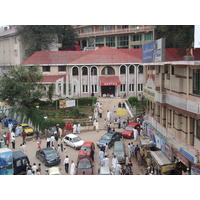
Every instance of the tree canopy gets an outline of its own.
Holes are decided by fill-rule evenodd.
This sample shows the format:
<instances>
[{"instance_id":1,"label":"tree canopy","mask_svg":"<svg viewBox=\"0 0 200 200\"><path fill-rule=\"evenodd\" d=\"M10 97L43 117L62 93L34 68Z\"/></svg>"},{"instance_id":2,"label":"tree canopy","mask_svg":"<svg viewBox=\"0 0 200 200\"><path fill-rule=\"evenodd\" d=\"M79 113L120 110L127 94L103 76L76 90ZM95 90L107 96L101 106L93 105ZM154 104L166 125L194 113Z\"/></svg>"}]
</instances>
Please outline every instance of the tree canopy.
<instances>
[{"instance_id":1,"label":"tree canopy","mask_svg":"<svg viewBox=\"0 0 200 200\"><path fill-rule=\"evenodd\" d=\"M49 49L53 42L57 42L59 41L62 45L61 49L59 50L66 50L66 48L71 46L75 41L77 37L77 35L75 29L70 25L18 25L17 28L18 32L20 35L22 43L25 45L26 52L26 56L31 56L34 52L44 50L49 50Z\"/></svg>"},{"instance_id":2,"label":"tree canopy","mask_svg":"<svg viewBox=\"0 0 200 200\"><path fill-rule=\"evenodd\" d=\"M39 82L43 78L42 74L37 66L28 67L24 66L18 66L3 74L2 78L0 80L0 94L1 100L6 101L17 110L20 110L20 112L26 113L29 107L33 104L35 100L37 100L42 97L42 92L38 89L37 85L38 86L37 82Z\"/></svg>"},{"instance_id":3,"label":"tree canopy","mask_svg":"<svg viewBox=\"0 0 200 200\"><path fill-rule=\"evenodd\" d=\"M157 28L157 39L162 38L166 38L166 48L179 48L184 49L189 48L191 47L194 40L194 26L192 25L158 25Z\"/></svg>"}]
</instances>

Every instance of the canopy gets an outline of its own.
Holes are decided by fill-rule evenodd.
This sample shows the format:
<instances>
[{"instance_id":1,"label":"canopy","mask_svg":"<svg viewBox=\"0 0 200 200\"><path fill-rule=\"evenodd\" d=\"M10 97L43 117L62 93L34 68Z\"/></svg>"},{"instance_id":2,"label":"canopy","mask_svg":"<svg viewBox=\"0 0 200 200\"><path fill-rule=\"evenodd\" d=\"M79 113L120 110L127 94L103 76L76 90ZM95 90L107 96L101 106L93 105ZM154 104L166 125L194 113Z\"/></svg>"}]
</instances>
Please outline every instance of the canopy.
<instances>
[{"instance_id":1,"label":"canopy","mask_svg":"<svg viewBox=\"0 0 200 200\"><path fill-rule=\"evenodd\" d=\"M162 151L150 151L151 156L152 156L157 163L159 166L160 164L160 166L173 164Z\"/></svg>"},{"instance_id":2,"label":"canopy","mask_svg":"<svg viewBox=\"0 0 200 200\"><path fill-rule=\"evenodd\" d=\"M100 85L105 86L120 85L121 85L120 81L118 76L100 76Z\"/></svg>"}]
</instances>

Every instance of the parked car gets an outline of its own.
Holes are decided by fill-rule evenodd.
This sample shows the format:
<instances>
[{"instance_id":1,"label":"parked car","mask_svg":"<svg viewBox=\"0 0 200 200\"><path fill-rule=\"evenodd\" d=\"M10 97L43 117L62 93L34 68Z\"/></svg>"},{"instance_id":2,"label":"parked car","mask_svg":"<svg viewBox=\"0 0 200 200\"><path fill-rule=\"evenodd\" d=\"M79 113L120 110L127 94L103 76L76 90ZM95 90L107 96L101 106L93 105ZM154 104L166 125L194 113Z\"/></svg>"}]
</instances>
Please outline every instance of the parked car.
<instances>
[{"instance_id":1,"label":"parked car","mask_svg":"<svg viewBox=\"0 0 200 200\"><path fill-rule=\"evenodd\" d=\"M23 129L29 137L30 134L31 135L33 135L34 131L28 124L19 124L21 125Z\"/></svg>"},{"instance_id":2,"label":"parked car","mask_svg":"<svg viewBox=\"0 0 200 200\"><path fill-rule=\"evenodd\" d=\"M12 123L14 125L18 125L19 124L15 119L11 117L7 117L4 122L4 124L7 128L8 127L8 123Z\"/></svg>"},{"instance_id":3,"label":"parked car","mask_svg":"<svg viewBox=\"0 0 200 200\"><path fill-rule=\"evenodd\" d=\"M13 151L13 165L14 175L17 175L26 174L26 169L28 163L29 165L29 162L30 164L29 159L26 154L25 154L21 151Z\"/></svg>"},{"instance_id":4,"label":"parked car","mask_svg":"<svg viewBox=\"0 0 200 200\"><path fill-rule=\"evenodd\" d=\"M93 175L93 164L90 158L86 157L82 157L82 158L78 160L77 166L76 169L77 167L76 171L76 175L82 175L84 171L85 173L85 175Z\"/></svg>"},{"instance_id":5,"label":"parked car","mask_svg":"<svg viewBox=\"0 0 200 200\"><path fill-rule=\"evenodd\" d=\"M59 164L61 160L60 157L53 148L46 148L36 151L36 156L39 160L45 164L45 166L53 166Z\"/></svg>"},{"instance_id":6,"label":"parked car","mask_svg":"<svg viewBox=\"0 0 200 200\"><path fill-rule=\"evenodd\" d=\"M46 174L49 175L61 175L61 171L60 173L61 169L58 167L52 167L50 168L45 170Z\"/></svg>"},{"instance_id":7,"label":"parked car","mask_svg":"<svg viewBox=\"0 0 200 200\"><path fill-rule=\"evenodd\" d=\"M103 166L99 168L98 171L98 175L113 175L113 174L110 168L108 167Z\"/></svg>"},{"instance_id":8,"label":"parked car","mask_svg":"<svg viewBox=\"0 0 200 200\"><path fill-rule=\"evenodd\" d=\"M68 146L67 145L75 149L76 151L76 149L80 149L84 142L80 137L74 134L69 134L65 136L63 141L64 143L64 145Z\"/></svg>"},{"instance_id":9,"label":"parked car","mask_svg":"<svg viewBox=\"0 0 200 200\"><path fill-rule=\"evenodd\" d=\"M4 119L5 117L6 119L6 115L2 113L0 115L0 120Z\"/></svg>"},{"instance_id":10,"label":"parked car","mask_svg":"<svg viewBox=\"0 0 200 200\"><path fill-rule=\"evenodd\" d=\"M125 164L126 160L125 146L123 141L117 141L114 143L113 154L113 155L117 157L119 165L120 164Z\"/></svg>"},{"instance_id":11,"label":"parked car","mask_svg":"<svg viewBox=\"0 0 200 200\"><path fill-rule=\"evenodd\" d=\"M122 131L122 135L125 139L126 138L130 139L134 137L133 131L133 127L137 129L138 133L140 133L140 130L141 128L139 123L133 123L129 124L128 126L126 126L125 130Z\"/></svg>"},{"instance_id":12,"label":"parked car","mask_svg":"<svg viewBox=\"0 0 200 200\"><path fill-rule=\"evenodd\" d=\"M91 153L91 149L95 150L95 144L92 142L84 142L83 145L82 145L78 155L78 159L84 156L90 157L88 158L90 158ZM85 155L84 154L85 149L87 154Z\"/></svg>"},{"instance_id":13,"label":"parked car","mask_svg":"<svg viewBox=\"0 0 200 200\"><path fill-rule=\"evenodd\" d=\"M122 133L120 132L110 131L112 132L105 133L97 143L97 146L101 148L104 147L105 147L106 143L107 143L109 148L114 145L115 140L116 141L120 141L121 137L122 137Z\"/></svg>"}]
</instances>

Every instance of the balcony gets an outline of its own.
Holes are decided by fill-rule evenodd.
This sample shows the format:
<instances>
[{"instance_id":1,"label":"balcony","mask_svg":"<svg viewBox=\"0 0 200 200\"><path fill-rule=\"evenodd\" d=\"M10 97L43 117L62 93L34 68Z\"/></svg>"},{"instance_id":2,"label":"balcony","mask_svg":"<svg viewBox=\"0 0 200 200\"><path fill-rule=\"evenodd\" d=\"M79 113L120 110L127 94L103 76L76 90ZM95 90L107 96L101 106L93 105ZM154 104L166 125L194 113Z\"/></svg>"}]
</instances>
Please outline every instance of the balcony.
<instances>
[{"instance_id":1,"label":"balcony","mask_svg":"<svg viewBox=\"0 0 200 200\"><path fill-rule=\"evenodd\" d=\"M79 38L93 36L102 36L106 35L121 34L129 33L146 32L151 31L155 29L157 27L155 26L145 26L143 27L132 27L120 29L116 29L104 30L91 32L81 33L77 34L80 36L78 36Z\"/></svg>"},{"instance_id":2,"label":"balcony","mask_svg":"<svg viewBox=\"0 0 200 200\"><path fill-rule=\"evenodd\" d=\"M178 138L174 135L162 125L152 117L148 115L146 115L145 118L145 123L149 124L155 128L164 138L166 142L170 144L170 145L176 149L190 161L193 163L199 163L199 155L200 149L198 149L192 146Z\"/></svg>"},{"instance_id":3,"label":"balcony","mask_svg":"<svg viewBox=\"0 0 200 200\"><path fill-rule=\"evenodd\" d=\"M169 105L174 106L180 109L197 114L200 114L200 100L198 100L187 98L186 97L174 94L166 93L161 93L157 92L156 95L157 102L169 104Z\"/></svg>"}]
</instances>

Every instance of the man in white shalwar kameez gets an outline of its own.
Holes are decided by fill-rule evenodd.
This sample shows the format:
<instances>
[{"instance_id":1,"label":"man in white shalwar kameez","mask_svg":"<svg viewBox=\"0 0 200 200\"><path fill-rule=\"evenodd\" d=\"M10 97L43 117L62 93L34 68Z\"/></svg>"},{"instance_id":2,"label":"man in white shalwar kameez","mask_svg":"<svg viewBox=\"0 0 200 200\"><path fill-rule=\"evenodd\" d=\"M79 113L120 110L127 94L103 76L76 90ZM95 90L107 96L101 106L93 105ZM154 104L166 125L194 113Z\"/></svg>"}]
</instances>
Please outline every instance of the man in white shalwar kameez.
<instances>
[{"instance_id":1,"label":"man in white shalwar kameez","mask_svg":"<svg viewBox=\"0 0 200 200\"><path fill-rule=\"evenodd\" d=\"M115 155L112 159L112 167L114 172L115 172L117 163L118 163L118 160L116 156Z\"/></svg>"},{"instance_id":2,"label":"man in white shalwar kameez","mask_svg":"<svg viewBox=\"0 0 200 200\"><path fill-rule=\"evenodd\" d=\"M120 175L120 171L122 167L121 166L121 165L117 163L116 165L115 174L116 175Z\"/></svg>"},{"instance_id":3,"label":"man in white shalwar kameez","mask_svg":"<svg viewBox=\"0 0 200 200\"><path fill-rule=\"evenodd\" d=\"M73 161L71 161L70 171L70 175L74 175L75 173L75 165Z\"/></svg>"},{"instance_id":4,"label":"man in white shalwar kameez","mask_svg":"<svg viewBox=\"0 0 200 200\"><path fill-rule=\"evenodd\" d=\"M138 132L137 129L133 128L134 140L135 142L137 139Z\"/></svg>"},{"instance_id":5,"label":"man in white shalwar kameez","mask_svg":"<svg viewBox=\"0 0 200 200\"><path fill-rule=\"evenodd\" d=\"M77 125L75 123L72 128L73 128L73 133L76 134L77 130Z\"/></svg>"},{"instance_id":6,"label":"man in white shalwar kameez","mask_svg":"<svg viewBox=\"0 0 200 200\"><path fill-rule=\"evenodd\" d=\"M104 159L103 160L103 162L105 167L109 167L110 160L109 159L106 155Z\"/></svg>"},{"instance_id":7,"label":"man in white shalwar kameez","mask_svg":"<svg viewBox=\"0 0 200 200\"><path fill-rule=\"evenodd\" d=\"M103 165L104 153L101 149L98 155L99 161L99 165Z\"/></svg>"},{"instance_id":8,"label":"man in white shalwar kameez","mask_svg":"<svg viewBox=\"0 0 200 200\"><path fill-rule=\"evenodd\" d=\"M107 114L107 121L110 122L111 114L111 113L108 109Z\"/></svg>"}]
</instances>

